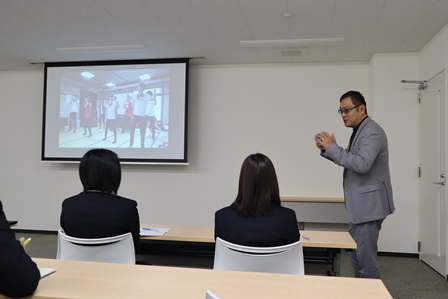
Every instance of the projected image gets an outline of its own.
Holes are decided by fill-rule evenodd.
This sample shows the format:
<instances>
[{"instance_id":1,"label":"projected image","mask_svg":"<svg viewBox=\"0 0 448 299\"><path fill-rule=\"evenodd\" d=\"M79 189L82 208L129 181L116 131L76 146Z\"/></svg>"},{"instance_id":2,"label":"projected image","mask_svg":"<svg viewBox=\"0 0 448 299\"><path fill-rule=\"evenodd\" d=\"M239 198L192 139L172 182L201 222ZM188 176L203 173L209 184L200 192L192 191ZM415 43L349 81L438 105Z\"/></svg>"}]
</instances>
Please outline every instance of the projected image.
<instances>
[{"instance_id":1,"label":"projected image","mask_svg":"<svg viewBox=\"0 0 448 299\"><path fill-rule=\"evenodd\" d=\"M141 162L173 161L177 162L186 160L186 140L187 62L165 63L127 63L109 62L96 65L92 62L85 65L57 63L46 65L44 107L43 160L78 160L89 148L108 148L114 150L122 160Z\"/></svg>"}]
</instances>

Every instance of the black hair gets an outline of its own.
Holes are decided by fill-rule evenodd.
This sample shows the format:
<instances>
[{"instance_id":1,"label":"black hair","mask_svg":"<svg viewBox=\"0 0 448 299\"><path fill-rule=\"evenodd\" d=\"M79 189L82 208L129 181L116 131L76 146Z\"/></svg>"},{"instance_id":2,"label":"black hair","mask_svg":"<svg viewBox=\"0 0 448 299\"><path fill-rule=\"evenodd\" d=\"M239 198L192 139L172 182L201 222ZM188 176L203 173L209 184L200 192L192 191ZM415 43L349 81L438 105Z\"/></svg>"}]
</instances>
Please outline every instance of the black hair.
<instances>
[{"instance_id":1,"label":"black hair","mask_svg":"<svg viewBox=\"0 0 448 299\"><path fill-rule=\"evenodd\" d=\"M92 190L115 194L117 194L121 181L121 166L117 154L110 150L106 149L93 149L84 154L80 162L79 169L79 176L85 191Z\"/></svg>"}]
</instances>

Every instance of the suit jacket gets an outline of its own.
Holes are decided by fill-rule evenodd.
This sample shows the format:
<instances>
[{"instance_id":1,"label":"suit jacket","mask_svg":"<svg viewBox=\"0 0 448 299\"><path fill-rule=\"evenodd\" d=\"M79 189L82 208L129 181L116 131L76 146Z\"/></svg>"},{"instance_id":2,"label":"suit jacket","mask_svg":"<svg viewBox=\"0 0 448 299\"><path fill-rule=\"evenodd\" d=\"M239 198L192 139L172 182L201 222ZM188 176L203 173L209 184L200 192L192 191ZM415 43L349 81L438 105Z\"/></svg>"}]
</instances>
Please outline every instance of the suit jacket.
<instances>
[{"instance_id":1,"label":"suit jacket","mask_svg":"<svg viewBox=\"0 0 448 299\"><path fill-rule=\"evenodd\" d=\"M38 285L40 278L40 273L37 266L25 252L19 240L16 240L14 232L10 228L2 208L2 204L0 201L0 294L15 298L29 296L34 292Z\"/></svg>"},{"instance_id":2,"label":"suit jacket","mask_svg":"<svg viewBox=\"0 0 448 299\"><path fill-rule=\"evenodd\" d=\"M99 192L83 192L72 197L65 199L62 204L62 210L60 218L60 226L67 235L80 238L99 238L110 237L131 232L136 253L138 252L139 241L140 237L140 229L139 216L137 208L137 202L117 195Z\"/></svg>"},{"instance_id":3,"label":"suit jacket","mask_svg":"<svg viewBox=\"0 0 448 299\"><path fill-rule=\"evenodd\" d=\"M215 213L215 239L219 237L229 242L241 245L257 247L266 247L286 245L298 241L300 237L296 216L294 210L279 206L272 206L272 215L259 217L240 217L233 208L229 207L222 208Z\"/></svg>"},{"instance_id":4,"label":"suit jacket","mask_svg":"<svg viewBox=\"0 0 448 299\"><path fill-rule=\"evenodd\" d=\"M345 204L349 219L351 223L357 224L375 220L383 219L395 211L389 168L389 159L387 138L383 129L368 116L361 124L354 136L350 150L342 148L333 142L322 155L330 159L336 164L344 167L343 180L343 184Z\"/></svg>"}]
</instances>

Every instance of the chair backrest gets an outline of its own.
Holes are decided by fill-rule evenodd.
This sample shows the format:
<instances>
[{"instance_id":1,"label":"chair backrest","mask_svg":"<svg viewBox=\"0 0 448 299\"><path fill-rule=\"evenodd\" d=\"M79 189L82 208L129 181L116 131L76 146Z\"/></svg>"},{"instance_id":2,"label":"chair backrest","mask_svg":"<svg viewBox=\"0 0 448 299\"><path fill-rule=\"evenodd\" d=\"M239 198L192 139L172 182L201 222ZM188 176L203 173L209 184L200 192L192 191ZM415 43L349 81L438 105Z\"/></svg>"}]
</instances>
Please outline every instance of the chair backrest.
<instances>
[{"instance_id":1,"label":"chair backrest","mask_svg":"<svg viewBox=\"0 0 448 299\"><path fill-rule=\"evenodd\" d=\"M57 259L66 260L76 260L102 262L129 264L135 264L135 251L132 236L130 232L125 234L112 237L91 239L78 238L69 236L60 230L58 232L58 238Z\"/></svg>"},{"instance_id":2,"label":"chair backrest","mask_svg":"<svg viewBox=\"0 0 448 299\"><path fill-rule=\"evenodd\" d=\"M207 290L206 293L206 299L221 299L209 290Z\"/></svg>"},{"instance_id":3,"label":"chair backrest","mask_svg":"<svg viewBox=\"0 0 448 299\"><path fill-rule=\"evenodd\" d=\"M256 272L282 273L285 274L295 274L304 275L304 270L303 250L301 241L286 245L274 247L251 247L234 244L218 238L216 240L214 263L214 269L219 270L245 271Z\"/></svg>"}]
</instances>

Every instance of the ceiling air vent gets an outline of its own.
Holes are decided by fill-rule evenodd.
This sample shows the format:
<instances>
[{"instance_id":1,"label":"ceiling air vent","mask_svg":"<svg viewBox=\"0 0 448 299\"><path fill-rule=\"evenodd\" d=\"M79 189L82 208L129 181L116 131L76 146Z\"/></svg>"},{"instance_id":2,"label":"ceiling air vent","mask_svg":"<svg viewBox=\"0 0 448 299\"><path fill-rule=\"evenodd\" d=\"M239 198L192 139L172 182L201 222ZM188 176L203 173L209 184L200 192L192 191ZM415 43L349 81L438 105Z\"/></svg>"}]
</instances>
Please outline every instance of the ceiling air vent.
<instances>
[{"instance_id":1,"label":"ceiling air vent","mask_svg":"<svg viewBox=\"0 0 448 299\"><path fill-rule=\"evenodd\" d=\"M283 49L277 49L278 56L285 57L304 56L305 52L305 48L287 48Z\"/></svg>"}]
</instances>

